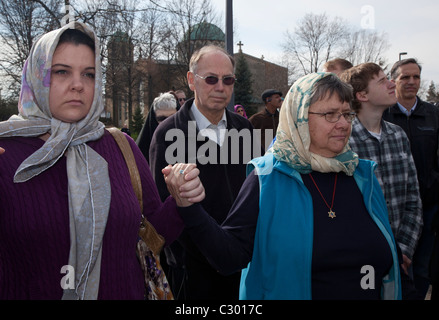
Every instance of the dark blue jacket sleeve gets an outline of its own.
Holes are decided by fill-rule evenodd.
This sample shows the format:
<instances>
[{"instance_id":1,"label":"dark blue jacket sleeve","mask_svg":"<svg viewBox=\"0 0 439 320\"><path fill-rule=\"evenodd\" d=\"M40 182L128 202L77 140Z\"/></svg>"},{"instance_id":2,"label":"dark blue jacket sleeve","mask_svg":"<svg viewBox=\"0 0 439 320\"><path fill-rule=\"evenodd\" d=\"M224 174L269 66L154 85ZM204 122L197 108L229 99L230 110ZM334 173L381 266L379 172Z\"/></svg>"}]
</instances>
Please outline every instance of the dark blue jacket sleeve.
<instances>
[{"instance_id":1,"label":"dark blue jacket sleeve","mask_svg":"<svg viewBox=\"0 0 439 320\"><path fill-rule=\"evenodd\" d=\"M200 250L214 268L224 275L232 274L246 267L251 260L253 250L255 233L259 211L259 184L258 177L252 172L246 179L242 186L238 195L225 221L220 225L212 218L209 215L200 204L195 204L189 207L183 208L178 208L180 214L185 224L187 231Z\"/></svg>"}]
</instances>

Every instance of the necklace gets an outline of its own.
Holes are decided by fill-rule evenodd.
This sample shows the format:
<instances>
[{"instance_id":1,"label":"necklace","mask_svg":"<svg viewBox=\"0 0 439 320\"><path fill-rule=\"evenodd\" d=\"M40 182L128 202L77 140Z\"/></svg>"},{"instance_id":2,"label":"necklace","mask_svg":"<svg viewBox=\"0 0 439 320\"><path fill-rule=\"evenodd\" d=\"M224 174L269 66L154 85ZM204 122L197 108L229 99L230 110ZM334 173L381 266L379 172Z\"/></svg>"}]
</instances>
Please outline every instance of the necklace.
<instances>
[{"instance_id":1,"label":"necklace","mask_svg":"<svg viewBox=\"0 0 439 320\"><path fill-rule=\"evenodd\" d=\"M311 174L310 172L309 175L314 184L323 200L326 205L330 211L328 212L328 216L332 219L336 217L335 213L332 209L334 204L334 200L335 196L337 179L338 173L337 174L336 172L334 185L333 192L331 206L329 206L329 205L323 196L321 192Z\"/></svg>"}]
</instances>

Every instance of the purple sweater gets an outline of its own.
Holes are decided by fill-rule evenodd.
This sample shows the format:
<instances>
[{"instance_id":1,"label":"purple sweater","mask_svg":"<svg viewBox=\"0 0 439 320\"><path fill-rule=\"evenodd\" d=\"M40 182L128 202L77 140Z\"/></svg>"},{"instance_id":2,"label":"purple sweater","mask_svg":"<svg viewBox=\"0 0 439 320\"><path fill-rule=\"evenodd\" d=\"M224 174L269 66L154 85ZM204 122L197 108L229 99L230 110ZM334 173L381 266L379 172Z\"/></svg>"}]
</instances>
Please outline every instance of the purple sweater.
<instances>
[{"instance_id":1,"label":"purple sweater","mask_svg":"<svg viewBox=\"0 0 439 320\"><path fill-rule=\"evenodd\" d=\"M31 154L43 145L43 141L37 138L15 138L0 139L0 144L6 151L0 158L0 299L61 299L63 292L59 282L65 274L60 273L62 266L67 265L70 245L66 158L62 157L53 167L24 183L13 183L13 177L19 165ZM112 193L109 215L103 241L99 299L142 299L144 285L143 276L136 254L136 245L140 220L140 210L121 151L112 136L106 131L104 136L99 140L88 144L107 161ZM162 203L151 175L148 164L133 140L129 138L141 176L143 191L144 214L147 218L165 238L168 244L175 240L183 229L183 223L177 212L174 199L168 198Z\"/></svg>"}]
</instances>

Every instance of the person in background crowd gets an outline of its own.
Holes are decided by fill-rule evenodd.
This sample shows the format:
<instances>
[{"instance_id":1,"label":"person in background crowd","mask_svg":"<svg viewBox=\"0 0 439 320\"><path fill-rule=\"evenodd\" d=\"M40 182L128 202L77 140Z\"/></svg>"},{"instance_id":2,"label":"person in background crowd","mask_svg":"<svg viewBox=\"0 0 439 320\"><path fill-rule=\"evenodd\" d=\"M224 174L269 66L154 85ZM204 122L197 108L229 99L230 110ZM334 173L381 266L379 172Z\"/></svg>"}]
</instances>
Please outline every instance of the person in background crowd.
<instances>
[{"instance_id":1,"label":"person in background crowd","mask_svg":"<svg viewBox=\"0 0 439 320\"><path fill-rule=\"evenodd\" d=\"M261 98L265 105L265 109L257 113L250 117L249 120L251 122L255 129L261 129L261 143L265 151L272 140L276 132L279 122L279 111L282 105L283 100L282 96L282 92L274 89L267 89L262 93ZM266 143L266 135L267 131L271 132L270 137L267 137L268 141Z\"/></svg>"},{"instance_id":2,"label":"person in background crowd","mask_svg":"<svg viewBox=\"0 0 439 320\"><path fill-rule=\"evenodd\" d=\"M176 106L177 108L176 100L174 95L170 93L161 93L159 96L154 99L152 106L158 123L160 123L170 116L177 112Z\"/></svg>"},{"instance_id":3,"label":"person in background crowd","mask_svg":"<svg viewBox=\"0 0 439 320\"><path fill-rule=\"evenodd\" d=\"M243 268L240 289L240 298L253 300L268 299L401 299L399 255L388 218L386 203L380 185L374 173L375 165L372 161L361 159L350 149L348 142L355 113L351 109L352 87L331 73L318 73L307 75L297 80L290 89L282 106L277 137L272 148L262 157L251 160L247 170L248 175L229 214L224 222L215 221L199 203L178 209L186 225L185 230L215 269L225 274L233 273ZM176 170L171 168L163 174L172 195L179 197L179 188L165 174ZM373 271L372 279L366 275Z\"/></svg>"},{"instance_id":4,"label":"person in background crowd","mask_svg":"<svg viewBox=\"0 0 439 320\"><path fill-rule=\"evenodd\" d=\"M353 67L352 63L346 59L336 58L337 59L330 60L325 63L323 67L323 72L331 72L336 74L339 76L343 71L348 70L348 69Z\"/></svg>"},{"instance_id":5,"label":"person in background crowd","mask_svg":"<svg viewBox=\"0 0 439 320\"><path fill-rule=\"evenodd\" d=\"M434 234L432 228L433 217L438 214L439 206L439 147L438 143L439 137L439 108L420 99L417 95L421 80L421 67L416 59L410 58L395 62L390 72L391 79L396 85L396 91L397 103L386 110L383 115L383 120L399 125L406 133L410 142L411 150L416 167L423 210L423 220L424 224L419 242L412 260L413 276L416 288L424 298L430 286L429 265L433 250Z\"/></svg>"},{"instance_id":6,"label":"person in background crowd","mask_svg":"<svg viewBox=\"0 0 439 320\"><path fill-rule=\"evenodd\" d=\"M246 112L243 106L238 104L239 105L235 105L234 108L235 112L239 114L247 119L248 118L246 114Z\"/></svg>"},{"instance_id":7,"label":"person in background crowd","mask_svg":"<svg viewBox=\"0 0 439 320\"><path fill-rule=\"evenodd\" d=\"M204 182L206 198L200 203L209 213L210 218L220 223L225 219L235 199L246 176L246 164L253 156L247 155L249 159L239 158L239 164L231 161L237 151L244 150L244 140L230 138L228 132L240 132L253 134L253 127L247 119L226 109L232 96L235 80L234 68L235 60L222 48L211 44L198 50L192 55L187 76L189 87L194 93L194 98L187 100L178 112L164 121L155 131L150 148L150 160L152 171L162 199L168 198L169 192L161 169L173 160L166 159L172 148L190 163L196 163ZM240 276L240 269L226 276L222 275L214 268L197 248L197 243L184 231L178 241L165 250L170 270L168 277L177 299L238 299ZM166 139L166 135L175 131L184 133L184 141ZM214 154L214 161L206 161L206 147L209 151L209 159ZM227 151L226 160L220 157ZM253 140L245 143L253 146ZM260 155L263 150L258 150Z\"/></svg>"},{"instance_id":8,"label":"person in background crowd","mask_svg":"<svg viewBox=\"0 0 439 320\"><path fill-rule=\"evenodd\" d=\"M121 131L125 133L130 136L131 136L131 133L130 133L128 120L127 119L124 123L124 125L121 129Z\"/></svg>"},{"instance_id":9,"label":"person in background crowd","mask_svg":"<svg viewBox=\"0 0 439 320\"><path fill-rule=\"evenodd\" d=\"M401 249L403 257L402 266L404 270L402 291L404 300L416 298L413 282L408 276L408 272L422 228L422 206L414 161L410 149L410 143L403 129L382 119L383 112L390 106L396 103L395 84L389 80L380 66L374 63L364 63L351 68L341 74L339 78L353 86L353 110L357 113L357 117L352 124L352 132L349 143L353 151L357 153L360 158L374 161L377 165L375 172L386 199L390 223L397 243Z\"/></svg>"},{"instance_id":10,"label":"person in background crowd","mask_svg":"<svg viewBox=\"0 0 439 320\"><path fill-rule=\"evenodd\" d=\"M145 158L149 162L149 150L152 137L158 125L164 120L171 115L177 112L177 102L175 96L170 92L162 93L154 99L147 117L143 126L136 141L138 146L142 152Z\"/></svg>"},{"instance_id":11,"label":"person in background crowd","mask_svg":"<svg viewBox=\"0 0 439 320\"><path fill-rule=\"evenodd\" d=\"M19 114L0 124L0 178L0 299L145 299L144 276L136 254L136 247L142 212L132 186L130 175L125 160L117 143L99 120L104 108L102 94L102 76L98 39L92 29L83 23L73 22L40 37L32 47L23 69L22 84L18 108ZM189 199L169 197L162 203L148 165L133 140L125 135L132 149L138 168L143 190L143 214L170 245L184 229L175 204L187 205ZM198 169L179 163L180 170L187 170L179 181L199 184ZM63 271L69 265L74 271L73 283L63 287L61 279L71 274ZM204 190L201 185L193 196L203 198Z\"/></svg>"},{"instance_id":12,"label":"person in background crowd","mask_svg":"<svg viewBox=\"0 0 439 320\"><path fill-rule=\"evenodd\" d=\"M178 109L183 105L187 98L186 99L186 95L184 91L182 90L178 90L176 91L175 92L175 93L177 97L177 101L180 107Z\"/></svg>"}]
</instances>

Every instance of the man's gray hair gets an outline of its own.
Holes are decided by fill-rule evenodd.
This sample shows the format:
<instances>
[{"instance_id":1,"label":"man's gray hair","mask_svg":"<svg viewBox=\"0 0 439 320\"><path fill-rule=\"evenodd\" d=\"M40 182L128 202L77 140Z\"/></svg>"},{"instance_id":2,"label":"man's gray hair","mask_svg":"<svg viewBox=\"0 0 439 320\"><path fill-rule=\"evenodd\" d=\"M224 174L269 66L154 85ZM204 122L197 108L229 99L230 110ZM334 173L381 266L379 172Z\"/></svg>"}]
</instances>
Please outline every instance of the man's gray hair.
<instances>
[{"instance_id":1,"label":"man's gray hair","mask_svg":"<svg viewBox=\"0 0 439 320\"><path fill-rule=\"evenodd\" d=\"M409 59L404 59L396 62L392 67L390 73L391 78L392 80L396 80L400 74L400 72L399 68L404 65L413 63L414 65L415 63L418 67L420 72L422 71L422 67L421 66L416 59L412 58L407 58Z\"/></svg>"},{"instance_id":2,"label":"man's gray hair","mask_svg":"<svg viewBox=\"0 0 439 320\"><path fill-rule=\"evenodd\" d=\"M235 66L235 61L234 57L229 54L224 48L214 45L207 45L194 52L190 60L189 69L189 71L195 73L197 70L198 63L201 58L207 53L214 52L216 51L224 53L230 60L234 70Z\"/></svg>"}]
</instances>

